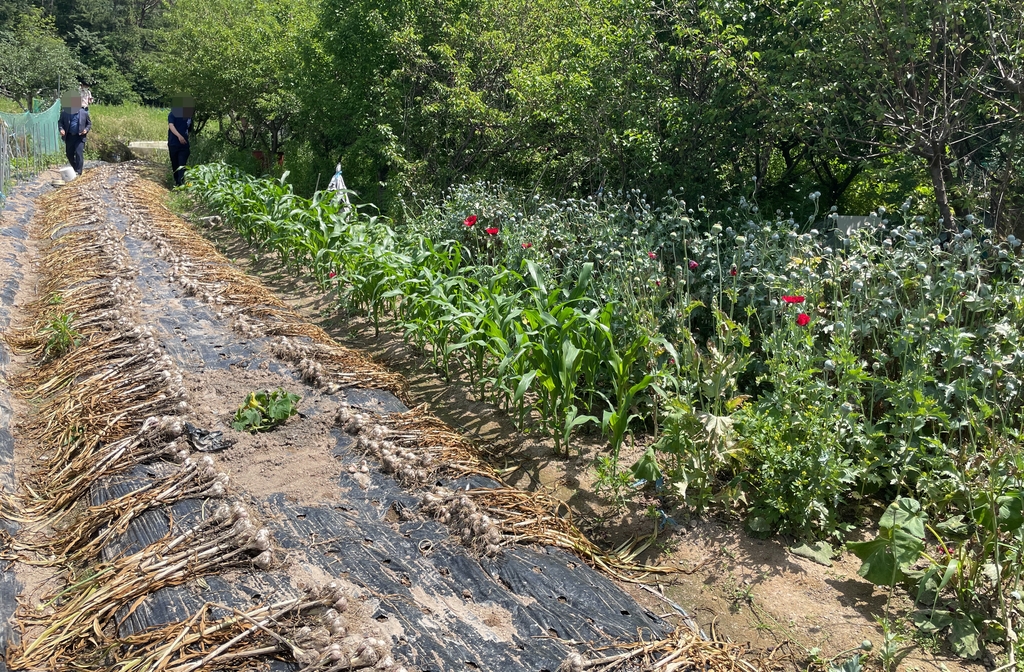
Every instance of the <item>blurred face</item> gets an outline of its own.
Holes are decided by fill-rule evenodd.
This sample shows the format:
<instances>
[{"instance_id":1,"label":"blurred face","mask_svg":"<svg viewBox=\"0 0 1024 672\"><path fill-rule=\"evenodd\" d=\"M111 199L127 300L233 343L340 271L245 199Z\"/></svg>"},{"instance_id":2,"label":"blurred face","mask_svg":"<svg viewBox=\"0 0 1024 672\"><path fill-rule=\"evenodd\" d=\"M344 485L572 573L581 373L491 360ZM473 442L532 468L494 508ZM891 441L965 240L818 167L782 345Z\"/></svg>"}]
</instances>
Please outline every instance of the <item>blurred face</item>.
<instances>
[{"instance_id":1,"label":"blurred face","mask_svg":"<svg viewBox=\"0 0 1024 672\"><path fill-rule=\"evenodd\" d=\"M76 111L80 109L82 105L82 96L78 93L69 93L62 96L62 108L72 111Z\"/></svg>"},{"instance_id":2,"label":"blurred face","mask_svg":"<svg viewBox=\"0 0 1024 672\"><path fill-rule=\"evenodd\" d=\"M189 118L193 116L195 108L195 102L193 97L183 94L179 94L172 97L171 105L173 114L178 117Z\"/></svg>"}]
</instances>

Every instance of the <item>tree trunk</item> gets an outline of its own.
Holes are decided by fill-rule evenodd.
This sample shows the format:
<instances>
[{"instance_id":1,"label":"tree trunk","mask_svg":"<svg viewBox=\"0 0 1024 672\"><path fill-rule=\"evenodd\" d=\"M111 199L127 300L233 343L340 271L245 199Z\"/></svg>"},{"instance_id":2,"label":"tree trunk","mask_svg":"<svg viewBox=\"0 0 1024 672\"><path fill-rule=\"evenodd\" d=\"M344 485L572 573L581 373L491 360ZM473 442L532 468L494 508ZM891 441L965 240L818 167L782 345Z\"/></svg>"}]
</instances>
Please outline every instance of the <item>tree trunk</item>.
<instances>
[{"instance_id":1,"label":"tree trunk","mask_svg":"<svg viewBox=\"0 0 1024 672\"><path fill-rule=\"evenodd\" d=\"M937 143L933 143L931 149L931 155L928 168L935 194L936 201L944 230L955 231L955 224L948 197L946 182L945 152L943 147Z\"/></svg>"}]
</instances>

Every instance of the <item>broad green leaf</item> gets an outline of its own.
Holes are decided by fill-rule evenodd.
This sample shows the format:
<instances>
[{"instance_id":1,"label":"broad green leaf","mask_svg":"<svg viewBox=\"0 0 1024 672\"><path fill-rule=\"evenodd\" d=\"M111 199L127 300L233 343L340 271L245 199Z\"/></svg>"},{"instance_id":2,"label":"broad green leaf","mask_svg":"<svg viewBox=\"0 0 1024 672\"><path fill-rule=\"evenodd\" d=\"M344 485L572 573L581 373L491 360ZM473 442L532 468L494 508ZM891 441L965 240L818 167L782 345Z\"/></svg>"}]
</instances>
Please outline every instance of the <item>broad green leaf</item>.
<instances>
[{"instance_id":1,"label":"broad green leaf","mask_svg":"<svg viewBox=\"0 0 1024 672\"><path fill-rule=\"evenodd\" d=\"M862 560L862 564L858 571L859 575L876 585L886 586L891 585L902 580L903 574L897 565L891 545L887 539L880 538L867 542L854 542L846 544L849 550Z\"/></svg>"},{"instance_id":2,"label":"broad green leaf","mask_svg":"<svg viewBox=\"0 0 1024 672\"><path fill-rule=\"evenodd\" d=\"M883 530L892 529L900 529L919 539L923 539L925 535L925 524L927 517L917 500L907 497L901 497L889 505L879 521L879 525Z\"/></svg>"},{"instance_id":3,"label":"broad green leaf","mask_svg":"<svg viewBox=\"0 0 1024 672\"><path fill-rule=\"evenodd\" d=\"M931 610L922 610L916 611L913 615L913 621L915 625L922 633L929 634L936 634L951 624L954 620L953 615L950 611L938 609Z\"/></svg>"},{"instance_id":4,"label":"broad green leaf","mask_svg":"<svg viewBox=\"0 0 1024 672\"><path fill-rule=\"evenodd\" d=\"M662 473L656 459L653 447L649 447L643 454L630 468L635 478L645 480L652 483L656 481L661 477Z\"/></svg>"},{"instance_id":5,"label":"broad green leaf","mask_svg":"<svg viewBox=\"0 0 1024 672\"><path fill-rule=\"evenodd\" d=\"M952 621L949 640L955 653L963 658L974 659L980 656L981 650L981 638L977 627L969 616L958 614Z\"/></svg>"},{"instance_id":6,"label":"broad green leaf","mask_svg":"<svg viewBox=\"0 0 1024 672\"><path fill-rule=\"evenodd\" d=\"M978 524L988 530L998 527L1003 532L1014 532L1024 524L1024 500L1020 491L1010 495L1001 495L997 497L994 505L988 504L977 507L972 511L972 515ZM993 522L993 508L995 512L995 519Z\"/></svg>"}]
</instances>

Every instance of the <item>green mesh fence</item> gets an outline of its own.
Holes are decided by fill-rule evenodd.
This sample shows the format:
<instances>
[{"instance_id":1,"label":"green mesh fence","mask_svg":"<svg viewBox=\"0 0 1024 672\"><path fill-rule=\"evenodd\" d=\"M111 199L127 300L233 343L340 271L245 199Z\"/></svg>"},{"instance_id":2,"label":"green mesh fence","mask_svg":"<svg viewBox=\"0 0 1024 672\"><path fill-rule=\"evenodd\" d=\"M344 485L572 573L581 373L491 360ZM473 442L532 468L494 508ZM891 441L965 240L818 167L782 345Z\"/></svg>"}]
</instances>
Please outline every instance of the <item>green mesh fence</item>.
<instances>
[{"instance_id":1,"label":"green mesh fence","mask_svg":"<svg viewBox=\"0 0 1024 672\"><path fill-rule=\"evenodd\" d=\"M43 112L18 114L0 113L0 133L4 136L0 140L0 201L4 198L12 180L26 178L39 172L55 162L60 162L64 152L63 143L59 135L58 122L61 110L60 100Z\"/></svg>"}]
</instances>

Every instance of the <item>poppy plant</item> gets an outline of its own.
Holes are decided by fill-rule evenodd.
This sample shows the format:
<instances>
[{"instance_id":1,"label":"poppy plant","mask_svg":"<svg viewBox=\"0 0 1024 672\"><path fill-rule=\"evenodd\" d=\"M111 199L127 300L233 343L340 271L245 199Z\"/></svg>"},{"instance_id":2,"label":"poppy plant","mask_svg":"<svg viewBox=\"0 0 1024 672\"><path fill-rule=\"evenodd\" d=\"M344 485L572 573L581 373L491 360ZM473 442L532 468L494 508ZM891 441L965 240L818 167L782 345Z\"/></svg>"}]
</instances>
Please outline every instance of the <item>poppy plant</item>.
<instances>
[{"instance_id":1,"label":"poppy plant","mask_svg":"<svg viewBox=\"0 0 1024 672\"><path fill-rule=\"evenodd\" d=\"M526 242L528 243L522 243L522 248L524 249L528 249L532 247L532 243Z\"/></svg>"},{"instance_id":2,"label":"poppy plant","mask_svg":"<svg viewBox=\"0 0 1024 672\"><path fill-rule=\"evenodd\" d=\"M648 252L648 255L651 260L658 258L655 252Z\"/></svg>"},{"instance_id":3,"label":"poppy plant","mask_svg":"<svg viewBox=\"0 0 1024 672\"><path fill-rule=\"evenodd\" d=\"M695 260L691 260L688 262L688 266L689 270L693 271L697 269L699 265Z\"/></svg>"},{"instance_id":4,"label":"poppy plant","mask_svg":"<svg viewBox=\"0 0 1024 672\"><path fill-rule=\"evenodd\" d=\"M334 271L330 271L327 276L331 279L333 279L337 275Z\"/></svg>"},{"instance_id":5,"label":"poppy plant","mask_svg":"<svg viewBox=\"0 0 1024 672\"><path fill-rule=\"evenodd\" d=\"M738 272L737 268L734 266L730 269L730 276L731 276L735 277L736 276Z\"/></svg>"},{"instance_id":6,"label":"poppy plant","mask_svg":"<svg viewBox=\"0 0 1024 672\"><path fill-rule=\"evenodd\" d=\"M467 227L472 227L476 223L478 219L476 215L469 215L464 221L464 225Z\"/></svg>"},{"instance_id":7,"label":"poppy plant","mask_svg":"<svg viewBox=\"0 0 1024 672\"><path fill-rule=\"evenodd\" d=\"M810 320L809 315L801 312L796 319L796 324L801 327L809 325Z\"/></svg>"},{"instance_id":8,"label":"poppy plant","mask_svg":"<svg viewBox=\"0 0 1024 672\"><path fill-rule=\"evenodd\" d=\"M805 301L805 297L798 295L790 295L788 296L783 296L781 297L784 302L788 304L800 304Z\"/></svg>"},{"instance_id":9,"label":"poppy plant","mask_svg":"<svg viewBox=\"0 0 1024 672\"><path fill-rule=\"evenodd\" d=\"M490 227L485 229L485 231L487 234L492 236L497 235L499 231L498 227Z\"/></svg>"}]
</instances>

